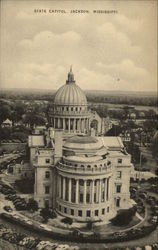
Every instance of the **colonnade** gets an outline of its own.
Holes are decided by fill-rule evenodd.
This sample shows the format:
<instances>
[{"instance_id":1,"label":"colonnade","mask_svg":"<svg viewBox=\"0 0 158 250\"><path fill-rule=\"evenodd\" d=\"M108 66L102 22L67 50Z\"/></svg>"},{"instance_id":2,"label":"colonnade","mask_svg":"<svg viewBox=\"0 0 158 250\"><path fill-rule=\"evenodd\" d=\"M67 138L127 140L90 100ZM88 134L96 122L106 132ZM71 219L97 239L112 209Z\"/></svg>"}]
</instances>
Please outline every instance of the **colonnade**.
<instances>
[{"instance_id":1,"label":"colonnade","mask_svg":"<svg viewBox=\"0 0 158 250\"><path fill-rule=\"evenodd\" d=\"M66 130L70 132L72 131L75 132L75 131L84 132L85 128L87 131L89 128L89 118L69 118L57 117L53 117L55 118L51 118L51 123L52 123L54 128L57 129L61 129Z\"/></svg>"},{"instance_id":2,"label":"colonnade","mask_svg":"<svg viewBox=\"0 0 158 250\"><path fill-rule=\"evenodd\" d=\"M110 177L99 179L86 179L88 180L70 178L59 175L58 176L58 197L63 200L74 203L78 204L80 203L84 204L91 203L91 204L105 202L109 200L110 194Z\"/></svg>"}]
</instances>

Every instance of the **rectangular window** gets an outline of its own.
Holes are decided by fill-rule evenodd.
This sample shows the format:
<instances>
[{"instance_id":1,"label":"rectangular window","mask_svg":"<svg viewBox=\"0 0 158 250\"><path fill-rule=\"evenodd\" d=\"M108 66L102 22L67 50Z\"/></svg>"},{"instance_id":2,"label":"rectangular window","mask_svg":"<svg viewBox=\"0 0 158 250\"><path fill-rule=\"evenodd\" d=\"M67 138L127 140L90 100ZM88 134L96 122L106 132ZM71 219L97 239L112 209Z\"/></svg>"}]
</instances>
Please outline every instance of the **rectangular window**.
<instances>
[{"instance_id":1,"label":"rectangular window","mask_svg":"<svg viewBox=\"0 0 158 250\"><path fill-rule=\"evenodd\" d=\"M116 201L116 207L120 207L120 198L117 198Z\"/></svg>"},{"instance_id":2,"label":"rectangular window","mask_svg":"<svg viewBox=\"0 0 158 250\"><path fill-rule=\"evenodd\" d=\"M122 172L121 171L117 171L117 179L121 179L122 175Z\"/></svg>"},{"instance_id":3,"label":"rectangular window","mask_svg":"<svg viewBox=\"0 0 158 250\"><path fill-rule=\"evenodd\" d=\"M87 180L87 186L90 186L91 181L89 180Z\"/></svg>"},{"instance_id":4,"label":"rectangular window","mask_svg":"<svg viewBox=\"0 0 158 250\"><path fill-rule=\"evenodd\" d=\"M80 196L80 202L83 203L83 194L81 192L79 198Z\"/></svg>"},{"instance_id":5,"label":"rectangular window","mask_svg":"<svg viewBox=\"0 0 158 250\"><path fill-rule=\"evenodd\" d=\"M96 193L94 193L94 201L96 204Z\"/></svg>"},{"instance_id":6,"label":"rectangular window","mask_svg":"<svg viewBox=\"0 0 158 250\"><path fill-rule=\"evenodd\" d=\"M45 202L45 208L49 208L49 200L46 199Z\"/></svg>"},{"instance_id":7,"label":"rectangular window","mask_svg":"<svg viewBox=\"0 0 158 250\"><path fill-rule=\"evenodd\" d=\"M121 193L121 185L117 185L116 188L116 193Z\"/></svg>"},{"instance_id":8,"label":"rectangular window","mask_svg":"<svg viewBox=\"0 0 158 250\"><path fill-rule=\"evenodd\" d=\"M82 186L84 185L84 181L83 180L79 180L79 185Z\"/></svg>"},{"instance_id":9,"label":"rectangular window","mask_svg":"<svg viewBox=\"0 0 158 250\"><path fill-rule=\"evenodd\" d=\"M102 195L102 203L104 200L105 194L103 190Z\"/></svg>"},{"instance_id":10,"label":"rectangular window","mask_svg":"<svg viewBox=\"0 0 158 250\"><path fill-rule=\"evenodd\" d=\"M121 164L122 163L122 159L118 159L118 163Z\"/></svg>"},{"instance_id":11,"label":"rectangular window","mask_svg":"<svg viewBox=\"0 0 158 250\"><path fill-rule=\"evenodd\" d=\"M59 211L61 211L61 205L59 205Z\"/></svg>"},{"instance_id":12,"label":"rectangular window","mask_svg":"<svg viewBox=\"0 0 158 250\"><path fill-rule=\"evenodd\" d=\"M67 209L68 208L64 207L64 213L67 213Z\"/></svg>"},{"instance_id":13,"label":"rectangular window","mask_svg":"<svg viewBox=\"0 0 158 250\"><path fill-rule=\"evenodd\" d=\"M45 186L45 194L49 194L50 192L50 186Z\"/></svg>"},{"instance_id":14,"label":"rectangular window","mask_svg":"<svg viewBox=\"0 0 158 250\"><path fill-rule=\"evenodd\" d=\"M102 215L105 214L105 209L103 207L102 211Z\"/></svg>"},{"instance_id":15,"label":"rectangular window","mask_svg":"<svg viewBox=\"0 0 158 250\"><path fill-rule=\"evenodd\" d=\"M46 164L47 163L50 163L50 159L45 159Z\"/></svg>"},{"instance_id":16,"label":"rectangular window","mask_svg":"<svg viewBox=\"0 0 158 250\"><path fill-rule=\"evenodd\" d=\"M71 209L71 214L73 217L74 213L74 209Z\"/></svg>"},{"instance_id":17,"label":"rectangular window","mask_svg":"<svg viewBox=\"0 0 158 250\"><path fill-rule=\"evenodd\" d=\"M98 210L95 210L95 216L98 216L99 212Z\"/></svg>"},{"instance_id":18,"label":"rectangular window","mask_svg":"<svg viewBox=\"0 0 158 250\"><path fill-rule=\"evenodd\" d=\"M91 215L91 211L89 210L88 209L86 213L87 217L90 217Z\"/></svg>"},{"instance_id":19,"label":"rectangular window","mask_svg":"<svg viewBox=\"0 0 158 250\"><path fill-rule=\"evenodd\" d=\"M47 171L45 173L45 178L49 179L50 177L50 173L51 172Z\"/></svg>"},{"instance_id":20,"label":"rectangular window","mask_svg":"<svg viewBox=\"0 0 158 250\"><path fill-rule=\"evenodd\" d=\"M107 213L109 213L109 205L107 208Z\"/></svg>"},{"instance_id":21,"label":"rectangular window","mask_svg":"<svg viewBox=\"0 0 158 250\"><path fill-rule=\"evenodd\" d=\"M78 210L78 216L82 217L82 210Z\"/></svg>"},{"instance_id":22,"label":"rectangular window","mask_svg":"<svg viewBox=\"0 0 158 250\"><path fill-rule=\"evenodd\" d=\"M86 202L89 203L90 201L90 195L91 194L87 193L86 198Z\"/></svg>"}]
</instances>

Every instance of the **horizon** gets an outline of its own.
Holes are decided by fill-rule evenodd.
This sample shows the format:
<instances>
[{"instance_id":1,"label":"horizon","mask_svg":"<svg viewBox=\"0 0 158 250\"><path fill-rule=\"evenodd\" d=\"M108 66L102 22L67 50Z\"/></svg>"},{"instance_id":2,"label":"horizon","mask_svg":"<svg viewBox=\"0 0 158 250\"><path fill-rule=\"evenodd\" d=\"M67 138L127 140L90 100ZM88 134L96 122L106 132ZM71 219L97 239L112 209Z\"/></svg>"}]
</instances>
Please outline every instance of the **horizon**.
<instances>
[{"instance_id":1,"label":"horizon","mask_svg":"<svg viewBox=\"0 0 158 250\"><path fill-rule=\"evenodd\" d=\"M103 92L105 94L104 92L111 93L116 93L125 94L129 93L133 94L133 93L137 94L141 94L156 95L157 97L157 92L153 91L140 91L118 90L105 90L89 89L81 89L85 92ZM28 88L3 88L2 86L1 90L4 91L17 91L17 90L25 92L30 92L32 91L37 92L35 91L44 92L50 91L52 92L56 92L61 86L57 89L44 89L30 88L32 89Z\"/></svg>"}]
</instances>

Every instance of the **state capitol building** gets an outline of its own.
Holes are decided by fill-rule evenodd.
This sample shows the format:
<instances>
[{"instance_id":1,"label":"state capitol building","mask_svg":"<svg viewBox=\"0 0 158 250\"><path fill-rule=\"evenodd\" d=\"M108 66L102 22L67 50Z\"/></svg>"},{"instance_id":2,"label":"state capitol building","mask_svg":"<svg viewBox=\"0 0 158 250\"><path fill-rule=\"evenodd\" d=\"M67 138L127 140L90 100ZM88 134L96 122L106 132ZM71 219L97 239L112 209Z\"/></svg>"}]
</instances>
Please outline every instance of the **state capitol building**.
<instances>
[{"instance_id":1,"label":"state capitol building","mask_svg":"<svg viewBox=\"0 0 158 250\"><path fill-rule=\"evenodd\" d=\"M57 213L65 217L69 217L75 220L85 222L90 220L95 221L102 220L107 222L116 215L118 210L128 208L132 206L129 189L130 179L130 173L133 168L131 161L131 157L126 151L120 137L104 137L104 121L95 113L88 109L87 99L84 93L76 83L71 68L66 83L56 92L53 105L49 108L49 129L44 129L36 128L33 134L29 136L30 158L30 165L34 168L35 172L34 199L38 202L39 207L49 207L55 209ZM90 125L96 121L97 126L92 129Z\"/></svg>"}]
</instances>

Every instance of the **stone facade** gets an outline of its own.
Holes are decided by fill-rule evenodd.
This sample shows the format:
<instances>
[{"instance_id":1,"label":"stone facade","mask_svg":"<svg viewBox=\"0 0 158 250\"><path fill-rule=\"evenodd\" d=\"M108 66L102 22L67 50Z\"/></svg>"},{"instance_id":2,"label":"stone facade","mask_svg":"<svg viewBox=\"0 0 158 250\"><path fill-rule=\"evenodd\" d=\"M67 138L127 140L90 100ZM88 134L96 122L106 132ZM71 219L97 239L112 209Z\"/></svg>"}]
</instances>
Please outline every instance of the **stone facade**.
<instances>
[{"instance_id":1,"label":"stone facade","mask_svg":"<svg viewBox=\"0 0 158 250\"><path fill-rule=\"evenodd\" d=\"M94 221L103 220L107 222L116 215L117 210L131 207L129 187L130 179L130 173L132 168L131 157L125 151L121 138L117 137L103 137L105 127L101 119L96 112L91 112L88 108L86 96L83 92L75 83L74 76L71 69L68 75L68 79L65 84L56 93L53 106L49 109L49 116L51 127L47 130L43 129L43 134L38 131L29 137L30 157L30 161L35 170L35 177L34 198L38 201L39 207L47 207L54 208L60 215L80 221ZM97 120L97 127L91 128L91 122Z\"/></svg>"}]
</instances>

